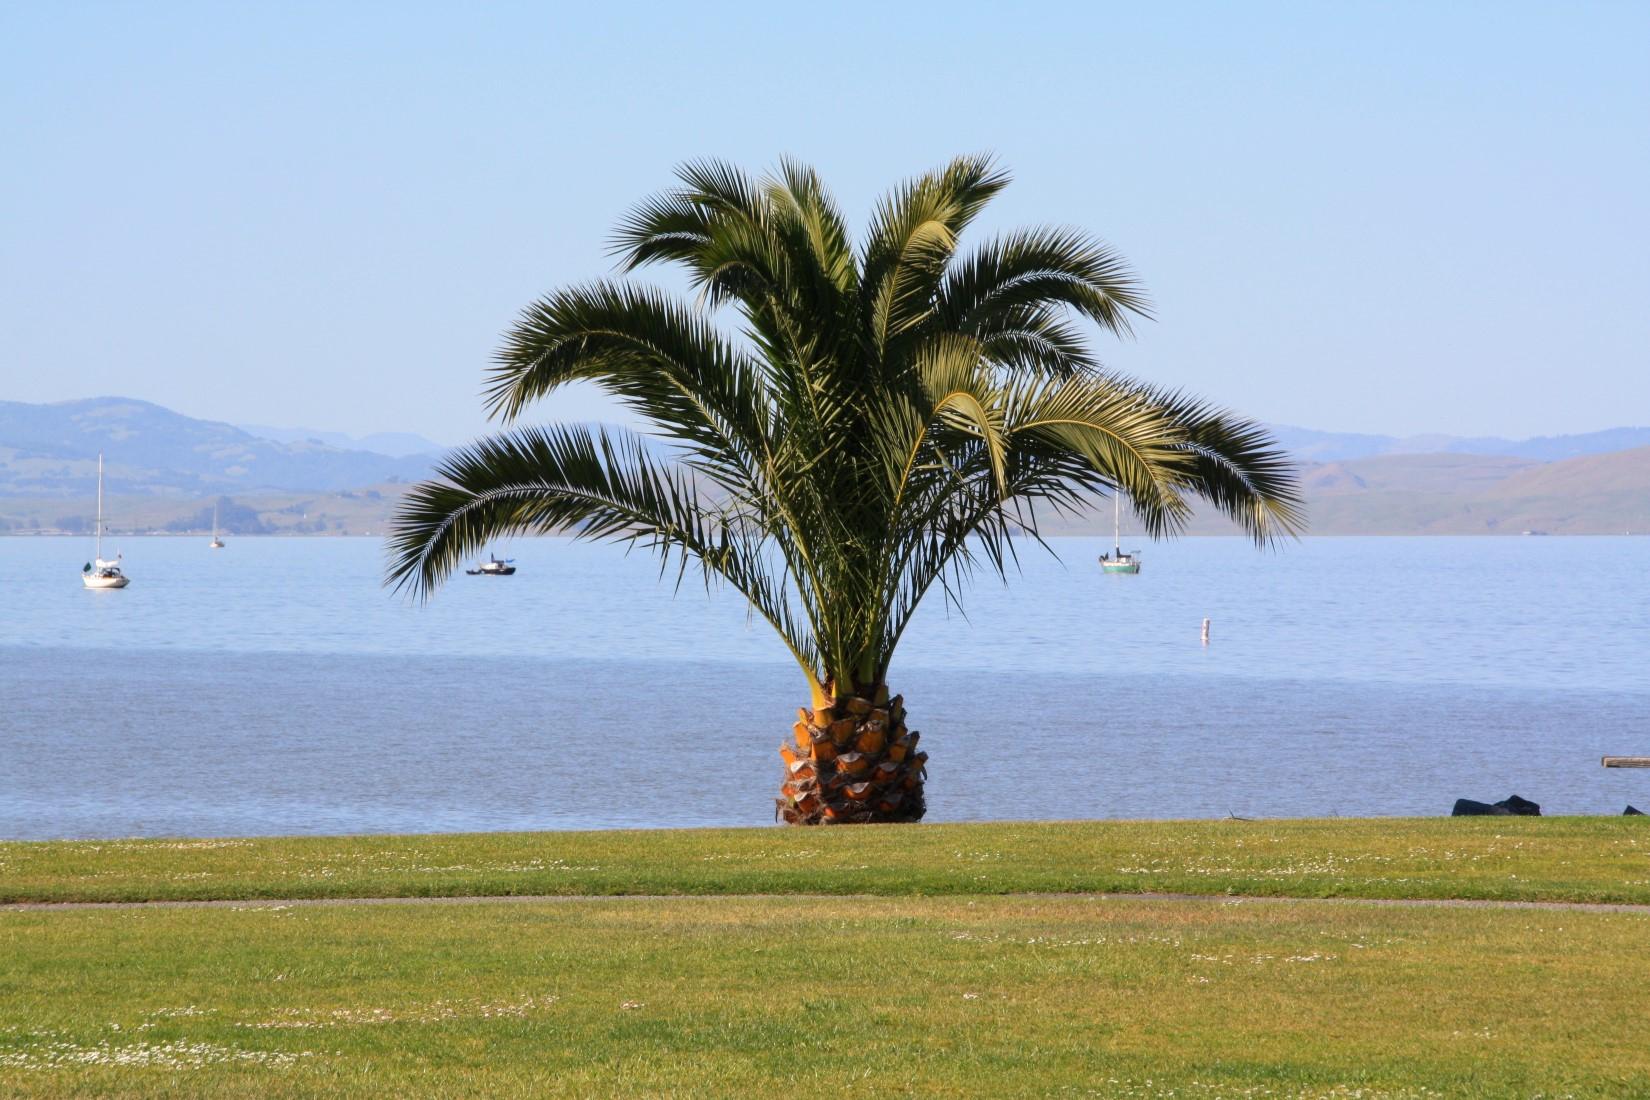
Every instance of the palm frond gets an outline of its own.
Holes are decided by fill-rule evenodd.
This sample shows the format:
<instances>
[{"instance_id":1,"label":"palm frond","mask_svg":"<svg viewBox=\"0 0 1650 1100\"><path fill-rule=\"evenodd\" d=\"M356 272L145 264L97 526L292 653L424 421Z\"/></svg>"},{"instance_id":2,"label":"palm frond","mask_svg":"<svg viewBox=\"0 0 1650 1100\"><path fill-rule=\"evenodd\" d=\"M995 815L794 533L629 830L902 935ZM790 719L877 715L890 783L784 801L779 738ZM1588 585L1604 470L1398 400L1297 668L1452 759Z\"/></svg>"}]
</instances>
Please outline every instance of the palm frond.
<instances>
[{"instance_id":1,"label":"palm frond","mask_svg":"<svg viewBox=\"0 0 1650 1100\"><path fill-rule=\"evenodd\" d=\"M1181 484L1235 521L1257 544L1265 545L1300 534L1306 527L1305 508L1299 485L1297 464L1279 446L1264 426L1177 391L1153 390L1150 397L1182 426L1186 438L1181 447L1190 458L1190 466L1181 476Z\"/></svg>"},{"instance_id":2,"label":"palm frond","mask_svg":"<svg viewBox=\"0 0 1650 1100\"><path fill-rule=\"evenodd\" d=\"M809 267L839 295L851 294L857 286L857 265L846 223L834 199L812 168L787 158L781 162L778 178L769 181L764 190L770 208L783 212L789 228L794 228L797 239L792 251L810 257Z\"/></svg>"},{"instance_id":3,"label":"palm frond","mask_svg":"<svg viewBox=\"0 0 1650 1100\"><path fill-rule=\"evenodd\" d=\"M1124 337L1132 332L1131 317L1151 317L1151 307L1136 277L1121 256L1100 241L1074 230L1037 229L1017 232L989 241L953 266L938 290L936 312L946 326L965 332L990 333L1004 315L1025 307L1066 306L1113 333Z\"/></svg>"},{"instance_id":4,"label":"palm frond","mask_svg":"<svg viewBox=\"0 0 1650 1100\"><path fill-rule=\"evenodd\" d=\"M705 317L675 303L656 290L605 282L559 292L527 308L506 335L484 390L490 414L508 423L517 419L528 405L570 382L588 381L615 395L665 433L689 445L704 466L731 487L755 488L769 450L765 415L768 404L759 370L746 354L722 336Z\"/></svg>"},{"instance_id":5,"label":"palm frond","mask_svg":"<svg viewBox=\"0 0 1650 1100\"><path fill-rule=\"evenodd\" d=\"M904 184L882 200L874 212L863 255L861 296L873 346L885 353L890 340L919 325L928 317L936 288L964 230L990 200L1010 181L988 156L959 157L944 169Z\"/></svg>"},{"instance_id":6,"label":"palm frond","mask_svg":"<svg viewBox=\"0 0 1650 1100\"><path fill-rule=\"evenodd\" d=\"M1107 375L1080 375L1062 379L1032 381L1015 386L1006 427L1015 447L1046 460L1058 452L1080 457L1101 483L1121 489L1131 496L1149 534L1156 536L1174 532L1190 511L1179 491L1191 462L1184 451L1185 431L1170 412L1154 403L1139 388Z\"/></svg>"},{"instance_id":7,"label":"palm frond","mask_svg":"<svg viewBox=\"0 0 1650 1100\"><path fill-rule=\"evenodd\" d=\"M980 325L974 333L986 357L994 364L1004 367L1010 376L1030 376L1045 374L1061 377L1097 371L1101 365L1093 356L1082 333L1055 309L1047 306L1025 306L994 312L989 324Z\"/></svg>"},{"instance_id":8,"label":"palm frond","mask_svg":"<svg viewBox=\"0 0 1650 1100\"><path fill-rule=\"evenodd\" d=\"M772 562L763 553L761 520L709 503L686 471L657 463L639 437L572 426L518 429L488 437L450 454L438 467L439 480L418 484L404 498L389 535L389 583L423 600L466 559L503 535L568 533L575 537L638 544L660 555L664 563L675 553L682 569L695 564L709 583L718 577L731 585L780 633L805 668L817 663L811 642L795 620L783 574L775 576Z\"/></svg>"}]
</instances>

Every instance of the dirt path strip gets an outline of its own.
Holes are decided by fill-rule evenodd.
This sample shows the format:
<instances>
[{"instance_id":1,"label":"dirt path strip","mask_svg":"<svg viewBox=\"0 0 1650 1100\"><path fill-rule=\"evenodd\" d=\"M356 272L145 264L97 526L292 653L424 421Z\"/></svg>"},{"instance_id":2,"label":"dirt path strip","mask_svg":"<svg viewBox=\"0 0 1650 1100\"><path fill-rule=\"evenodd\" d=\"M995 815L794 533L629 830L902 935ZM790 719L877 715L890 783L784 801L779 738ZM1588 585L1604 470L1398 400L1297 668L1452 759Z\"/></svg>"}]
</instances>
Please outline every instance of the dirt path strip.
<instances>
[{"instance_id":1,"label":"dirt path strip","mask_svg":"<svg viewBox=\"0 0 1650 1100\"><path fill-rule=\"evenodd\" d=\"M42 902L0 903L0 914L11 912L222 908L237 910L266 910L278 907L403 905L568 904L599 902L652 902L693 900L897 900L928 897L954 900L963 897L1056 900L1183 902L1214 904L1357 905L1381 907L1518 909L1641 914L1650 916L1650 904L1482 899L1410 899L1320 898L1246 895L1209 895L1154 892L1134 893L1020 893L965 895L909 895L789 893L778 894L508 895L335 898L165 900L126 902Z\"/></svg>"}]
</instances>

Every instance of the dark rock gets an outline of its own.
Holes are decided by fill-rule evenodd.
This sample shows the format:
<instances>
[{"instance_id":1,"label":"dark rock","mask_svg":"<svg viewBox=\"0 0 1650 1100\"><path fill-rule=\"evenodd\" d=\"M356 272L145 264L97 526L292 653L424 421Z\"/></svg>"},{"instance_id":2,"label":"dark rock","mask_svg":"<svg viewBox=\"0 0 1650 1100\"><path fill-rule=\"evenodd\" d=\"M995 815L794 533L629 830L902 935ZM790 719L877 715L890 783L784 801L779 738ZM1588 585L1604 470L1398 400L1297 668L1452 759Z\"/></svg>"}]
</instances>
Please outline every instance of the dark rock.
<instances>
[{"instance_id":1,"label":"dark rock","mask_svg":"<svg viewBox=\"0 0 1650 1100\"><path fill-rule=\"evenodd\" d=\"M1510 814L1522 816L1541 816L1541 810L1539 804L1512 793L1507 799L1493 804L1498 807L1503 807Z\"/></svg>"},{"instance_id":2,"label":"dark rock","mask_svg":"<svg viewBox=\"0 0 1650 1100\"><path fill-rule=\"evenodd\" d=\"M1624 811L1624 816L1646 816L1645 812L1638 809L1629 804Z\"/></svg>"},{"instance_id":3,"label":"dark rock","mask_svg":"<svg viewBox=\"0 0 1650 1100\"><path fill-rule=\"evenodd\" d=\"M1488 804L1466 799L1458 799L1454 805L1451 816L1505 816L1512 815L1513 811L1499 804Z\"/></svg>"}]
</instances>

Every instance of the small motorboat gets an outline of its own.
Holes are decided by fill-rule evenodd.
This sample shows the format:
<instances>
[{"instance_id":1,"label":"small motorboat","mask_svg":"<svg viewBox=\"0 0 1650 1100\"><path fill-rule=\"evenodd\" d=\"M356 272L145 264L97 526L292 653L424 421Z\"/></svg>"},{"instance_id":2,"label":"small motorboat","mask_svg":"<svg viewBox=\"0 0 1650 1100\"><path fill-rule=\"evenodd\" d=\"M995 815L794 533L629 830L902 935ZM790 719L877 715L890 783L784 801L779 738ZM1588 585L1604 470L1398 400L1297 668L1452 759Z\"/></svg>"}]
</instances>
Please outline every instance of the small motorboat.
<instances>
[{"instance_id":1,"label":"small motorboat","mask_svg":"<svg viewBox=\"0 0 1650 1100\"><path fill-rule=\"evenodd\" d=\"M514 559L499 559L491 554L489 560L480 564L475 568L466 570L467 575L478 576L511 576L517 571L513 563Z\"/></svg>"}]
</instances>

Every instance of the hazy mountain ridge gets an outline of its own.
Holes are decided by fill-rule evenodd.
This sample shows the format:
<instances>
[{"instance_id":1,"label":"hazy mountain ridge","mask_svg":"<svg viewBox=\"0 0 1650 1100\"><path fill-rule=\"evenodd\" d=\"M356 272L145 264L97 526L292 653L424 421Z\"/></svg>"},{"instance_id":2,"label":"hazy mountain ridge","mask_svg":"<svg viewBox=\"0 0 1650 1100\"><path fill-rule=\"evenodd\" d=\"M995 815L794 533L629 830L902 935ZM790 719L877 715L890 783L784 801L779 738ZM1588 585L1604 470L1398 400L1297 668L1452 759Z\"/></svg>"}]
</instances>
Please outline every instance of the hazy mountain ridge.
<instances>
[{"instance_id":1,"label":"hazy mountain ridge","mask_svg":"<svg viewBox=\"0 0 1650 1100\"><path fill-rule=\"evenodd\" d=\"M1535 437L1519 440L1496 437L1463 437L1443 435L1396 436L1330 432L1276 424L1267 426L1283 446L1302 460L1314 462L1332 462L1401 454L1464 454L1505 456L1550 461L1650 446L1650 427L1623 427L1578 434Z\"/></svg>"},{"instance_id":2,"label":"hazy mountain ridge","mask_svg":"<svg viewBox=\"0 0 1650 1100\"><path fill-rule=\"evenodd\" d=\"M107 452L111 526L121 531L188 532L205 530L216 499L225 531L233 533L365 533L382 531L404 482L429 476L433 455L396 456L337 447L321 440L269 440L227 423L193 419L146 402L117 397L46 405L0 402L0 532L89 531L92 521L97 451ZM1328 433L1280 426L1278 440L1299 456L1311 534L1494 534L1532 530L1560 534L1650 533L1650 429L1630 428L1520 441L1458 437L1399 437ZM1110 511L1104 505L1080 517L1044 517L1048 534L1110 534ZM1192 520L1192 533L1230 533L1234 528L1221 517L1204 513ZM1609 443L1643 438L1645 445L1596 453ZM1378 453L1314 461L1306 457L1360 450ZM1420 439L1435 449L1420 454L1406 450ZM1581 452L1555 461L1543 454Z\"/></svg>"},{"instance_id":3,"label":"hazy mountain ridge","mask_svg":"<svg viewBox=\"0 0 1650 1100\"><path fill-rule=\"evenodd\" d=\"M195 534L204 538L212 523L214 502L218 505L219 530L226 535L366 535L382 533L397 500L408 484L388 483L362 489L304 493L265 491L205 498L165 497L151 494L108 496L105 510L106 524L111 534ZM0 497L0 534L90 534L95 527L94 508L89 502L36 497Z\"/></svg>"},{"instance_id":4,"label":"hazy mountain ridge","mask_svg":"<svg viewBox=\"0 0 1650 1100\"><path fill-rule=\"evenodd\" d=\"M280 442L258 437L226 423L196 419L145 401L125 398L100 398L42 405L0 401L0 495L85 499L94 491L98 451L106 454L106 484L111 493L187 496L265 490L321 491L353 488L393 479L414 479L426 476L432 464L427 456L400 457L335 447L315 441Z\"/></svg>"},{"instance_id":5,"label":"hazy mountain ridge","mask_svg":"<svg viewBox=\"0 0 1650 1100\"><path fill-rule=\"evenodd\" d=\"M1305 464L1302 470L1310 535L1488 535L1533 532L1583 535L1650 533L1650 447L1548 463L1498 456L1442 455L1390 455L1338 463ZM229 534L381 534L406 484L386 483L366 488L322 493L262 492L219 497L222 528ZM112 497L108 511L115 532L205 533L211 520L211 501L150 495ZM91 530L91 501L0 497L0 531L81 533ZM1111 535L1111 509L1102 502L1081 516L1041 517L1044 535ZM1190 534L1234 534L1236 529L1223 517L1203 510L1188 525ZM1124 542L1134 546L1141 525L1126 516Z\"/></svg>"},{"instance_id":6,"label":"hazy mountain ridge","mask_svg":"<svg viewBox=\"0 0 1650 1100\"><path fill-rule=\"evenodd\" d=\"M1303 465L1302 471L1310 533L1332 535L1379 534L1597 534L1650 533L1650 446L1549 462L1503 456L1437 455L1388 455L1345 462ZM1233 526L1221 516L1199 516L1191 528L1196 533L1231 532ZM1097 532L1104 526L1092 518L1080 527Z\"/></svg>"},{"instance_id":7,"label":"hazy mountain ridge","mask_svg":"<svg viewBox=\"0 0 1650 1100\"><path fill-rule=\"evenodd\" d=\"M1330 463L1303 463L1300 468L1309 535L1480 535L1536 533L1585 535L1650 534L1650 446L1623 451L1552 462L1511 457L1456 454L1388 455ZM1045 535L1112 535L1111 510L1102 504L1078 516L1040 516L1041 527ZM1185 532L1200 535L1239 533L1229 520L1204 506L1194 514ZM1125 510L1123 542L1133 546L1143 526Z\"/></svg>"},{"instance_id":8,"label":"hazy mountain ridge","mask_svg":"<svg viewBox=\"0 0 1650 1100\"><path fill-rule=\"evenodd\" d=\"M416 433L404 432L378 432L357 436L342 432L299 427L287 428L248 424L238 424L236 428L253 436L282 443L318 443L339 449L371 452L397 458L419 455L435 455L447 450L445 446Z\"/></svg>"}]
</instances>

